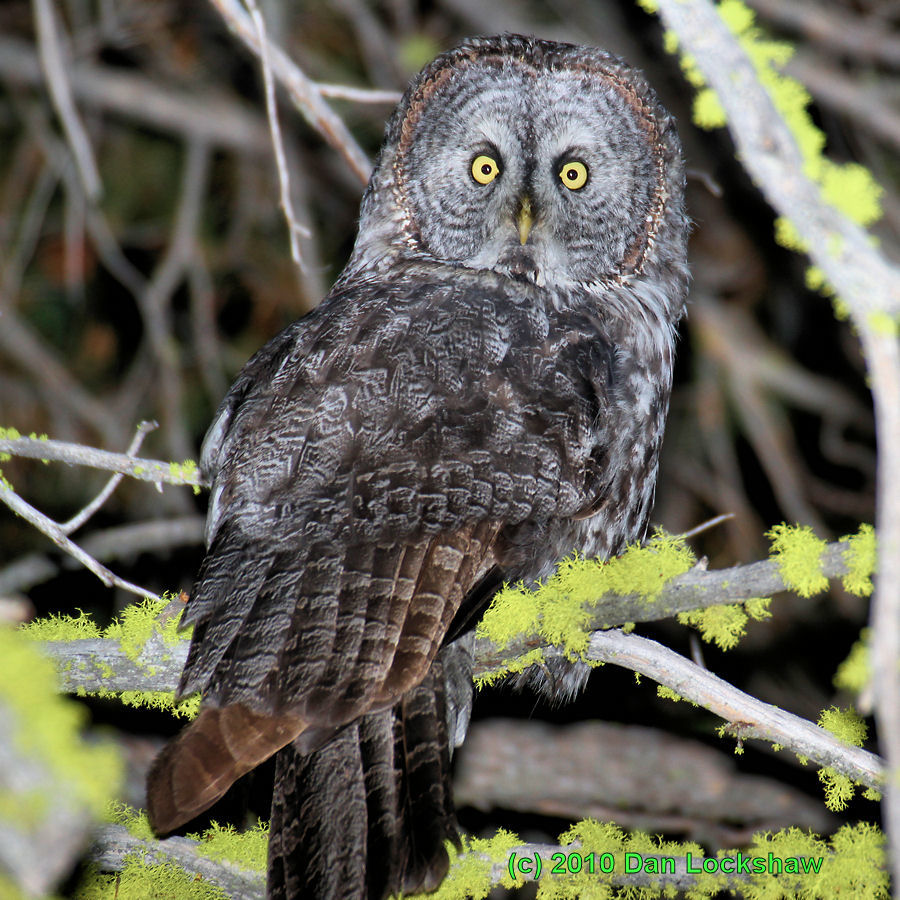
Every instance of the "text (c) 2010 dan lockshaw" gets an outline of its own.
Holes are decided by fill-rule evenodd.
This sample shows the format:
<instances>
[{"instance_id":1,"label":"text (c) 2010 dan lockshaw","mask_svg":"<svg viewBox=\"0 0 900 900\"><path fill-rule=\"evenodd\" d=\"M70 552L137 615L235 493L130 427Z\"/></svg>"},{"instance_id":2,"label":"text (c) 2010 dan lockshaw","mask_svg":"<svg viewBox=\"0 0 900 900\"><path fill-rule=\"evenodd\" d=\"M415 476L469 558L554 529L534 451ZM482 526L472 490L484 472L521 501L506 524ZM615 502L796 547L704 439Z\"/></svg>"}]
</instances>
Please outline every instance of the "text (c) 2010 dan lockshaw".
<instances>
[{"instance_id":1,"label":"text (c) 2010 dan lockshaw","mask_svg":"<svg viewBox=\"0 0 900 900\"><path fill-rule=\"evenodd\" d=\"M684 857L660 856L627 851L619 853L587 853L558 851L550 856L547 874L560 875L585 873L590 874L639 874L661 875L670 874L757 874L818 874L823 862L823 857L780 857L770 852L765 856L756 856L740 853L718 857L696 857L688 851ZM545 872L545 863L540 853L518 854L511 852L508 861L508 872L513 881L521 878L537 880Z\"/></svg>"}]
</instances>

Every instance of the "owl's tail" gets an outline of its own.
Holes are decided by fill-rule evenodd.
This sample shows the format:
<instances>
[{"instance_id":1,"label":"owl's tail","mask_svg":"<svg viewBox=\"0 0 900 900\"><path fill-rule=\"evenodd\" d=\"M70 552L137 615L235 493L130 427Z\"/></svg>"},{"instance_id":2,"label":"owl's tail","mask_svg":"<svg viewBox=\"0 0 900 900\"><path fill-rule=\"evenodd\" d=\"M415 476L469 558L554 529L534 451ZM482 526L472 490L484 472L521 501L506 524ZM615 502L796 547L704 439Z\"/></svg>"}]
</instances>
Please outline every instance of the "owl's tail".
<instances>
[{"instance_id":1,"label":"owl's tail","mask_svg":"<svg viewBox=\"0 0 900 900\"><path fill-rule=\"evenodd\" d=\"M282 747L289 744L305 730L307 724L298 717L290 715L275 716L257 713L239 704L204 708L195 720L157 756L149 772L147 786L147 813L152 828L159 835L168 834L197 816L222 797L235 780L260 764Z\"/></svg>"},{"instance_id":2,"label":"owl's tail","mask_svg":"<svg viewBox=\"0 0 900 900\"><path fill-rule=\"evenodd\" d=\"M449 775L450 757L445 710L443 673L438 659L422 684L407 693L394 708L363 716L340 731L329 743L312 753L303 754L292 744L277 754L268 861L268 897L272 900L297 900L311 896L324 900L382 900L390 895L435 890L450 866L445 841L459 843L451 797Z\"/></svg>"}]
</instances>

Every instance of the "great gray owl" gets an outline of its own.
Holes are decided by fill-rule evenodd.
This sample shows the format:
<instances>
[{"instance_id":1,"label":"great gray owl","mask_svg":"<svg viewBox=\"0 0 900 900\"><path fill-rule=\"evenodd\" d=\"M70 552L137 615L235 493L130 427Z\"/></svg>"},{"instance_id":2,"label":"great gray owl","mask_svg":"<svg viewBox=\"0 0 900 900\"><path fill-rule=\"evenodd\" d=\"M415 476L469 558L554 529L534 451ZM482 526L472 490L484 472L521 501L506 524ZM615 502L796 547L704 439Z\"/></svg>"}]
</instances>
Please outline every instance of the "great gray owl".
<instances>
[{"instance_id":1,"label":"great gray owl","mask_svg":"<svg viewBox=\"0 0 900 900\"><path fill-rule=\"evenodd\" d=\"M268 871L269 897L372 898L436 887L448 868L446 840L458 841L448 779L450 748L465 732L471 695L471 628L501 582L542 577L571 549L606 557L645 535L672 379L674 329L683 312L687 282L683 166L675 127L640 73L600 50L507 35L469 41L437 58L413 80L387 127L385 142L362 203L358 238L347 266L322 305L276 337L251 359L226 397L205 440L201 462L212 481L206 553L184 619L195 631L178 693L202 692L202 713L159 757L150 774L147 805L156 832L169 832L206 809L241 775L277 752ZM550 678L550 690L571 689L572 680Z\"/></svg>"}]
</instances>

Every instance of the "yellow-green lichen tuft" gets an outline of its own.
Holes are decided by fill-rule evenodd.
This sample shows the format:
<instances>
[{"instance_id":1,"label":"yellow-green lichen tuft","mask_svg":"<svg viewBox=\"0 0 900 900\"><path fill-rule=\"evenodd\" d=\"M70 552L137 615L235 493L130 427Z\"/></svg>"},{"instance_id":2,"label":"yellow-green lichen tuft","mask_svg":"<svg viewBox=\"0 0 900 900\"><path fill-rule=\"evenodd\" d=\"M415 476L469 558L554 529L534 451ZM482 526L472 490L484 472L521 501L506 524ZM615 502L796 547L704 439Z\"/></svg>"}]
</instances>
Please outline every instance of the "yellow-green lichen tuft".
<instances>
[{"instance_id":1,"label":"yellow-green lichen tuft","mask_svg":"<svg viewBox=\"0 0 900 900\"><path fill-rule=\"evenodd\" d=\"M625 853L635 853L644 858L660 856L683 856L687 850L702 856L702 851L698 844L669 842L639 831L626 832L614 824L587 819L573 825L559 836L560 849L568 857L569 853L577 853L579 862L592 853L596 861L604 854L610 854L614 863L613 872L604 874L595 864L593 874L586 865L574 866L580 870L572 873L567 864L565 874L548 873L552 863L544 859L545 873L539 883L538 900L570 900L576 898L595 900L617 897L632 900L643 900L673 894L672 890L662 891L657 887L619 887L611 882L623 873ZM710 895L709 884L706 896Z\"/></svg>"},{"instance_id":2,"label":"yellow-green lichen tuft","mask_svg":"<svg viewBox=\"0 0 900 900\"><path fill-rule=\"evenodd\" d=\"M664 685L657 685L657 696L663 699L667 699L673 702L686 702L695 707L698 705L695 701L690 700L678 693L673 689Z\"/></svg>"},{"instance_id":3,"label":"yellow-green lichen tuft","mask_svg":"<svg viewBox=\"0 0 900 900\"><path fill-rule=\"evenodd\" d=\"M189 834L188 837L198 841L198 853L215 860L224 861L248 870L264 873L266 871L269 824L259 821L254 827L241 832L229 825L222 826L214 822L201 834Z\"/></svg>"},{"instance_id":4,"label":"yellow-green lichen tuft","mask_svg":"<svg viewBox=\"0 0 900 900\"><path fill-rule=\"evenodd\" d=\"M520 584L514 587L507 585L496 595L478 626L477 635L490 640L502 651L518 635L540 637L552 645L561 647L570 660L582 658L589 639L590 605L606 594L639 595L649 602L657 598L668 580L690 569L696 559L681 539L659 532L647 544L631 546L620 556L604 563L575 554L559 563L556 572L533 591Z\"/></svg>"},{"instance_id":5,"label":"yellow-green lichen tuft","mask_svg":"<svg viewBox=\"0 0 900 900\"><path fill-rule=\"evenodd\" d=\"M178 616L173 616L167 623L161 623L159 619L160 614L173 599L171 595L166 594L157 600L146 598L125 608L111 625L103 633L104 637L118 640L125 655L134 662L139 663L139 657L146 643L154 634L158 634L167 645L171 646L189 636L189 631L178 632L177 627Z\"/></svg>"},{"instance_id":6,"label":"yellow-green lichen tuft","mask_svg":"<svg viewBox=\"0 0 900 900\"><path fill-rule=\"evenodd\" d=\"M851 746L862 747L867 737L867 727L865 723L853 708L842 709L833 706L821 712L818 722L819 726L828 731L841 741Z\"/></svg>"},{"instance_id":7,"label":"yellow-green lichen tuft","mask_svg":"<svg viewBox=\"0 0 900 900\"><path fill-rule=\"evenodd\" d=\"M871 524L863 524L856 535L842 537L840 542L848 544L847 550L843 553L843 558L848 568L848 572L843 576L842 581L844 588L849 592L858 596L866 597L871 595L873 588L871 577L875 570L877 561L877 545L875 531Z\"/></svg>"},{"instance_id":8,"label":"yellow-green lichen tuft","mask_svg":"<svg viewBox=\"0 0 900 900\"><path fill-rule=\"evenodd\" d=\"M103 873L93 866L88 866L84 876L73 896L73 900L171 900L227 900L228 895L222 889L186 872L175 864L145 864L136 856L127 858L121 873Z\"/></svg>"},{"instance_id":9,"label":"yellow-green lichen tuft","mask_svg":"<svg viewBox=\"0 0 900 900\"><path fill-rule=\"evenodd\" d=\"M816 536L809 526L790 526L785 523L772 527L766 535L772 543L771 557L778 563L780 573L787 586L802 597L809 597L828 588L828 580L822 572L821 556L826 546L825 542Z\"/></svg>"},{"instance_id":10,"label":"yellow-green lichen tuft","mask_svg":"<svg viewBox=\"0 0 900 900\"><path fill-rule=\"evenodd\" d=\"M115 697L126 706L143 707L168 712L177 717L192 719L198 715L200 704L200 695L196 694L176 703L173 691L135 691L110 692L111 696Z\"/></svg>"},{"instance_id":11,"label":"yellow-green lichen tuft","mask_svg":"<svg viewBox=\"0 0 900 900\"><path fill-rule=\"evenodd\" d=\"M757 621L770 617L769 605L771 601L767 598L750 598L742 604L719 605L677 614L678 623L697 627L704 641L715 644L724 650L732 649L744 634L747 621L750 617Z\"/></svg>"},{"instance_id":12,"label":"yellow-green lichen tuft","mask_svg":"<svg viewBox=\"0 0 900 900\"><path fill-rule=\"evenodd\" d=\"M142 840L155 841L156 837L144 812L133 808L128 804L118 800L110 802L106 810L105 817L108 822L124 826L132 836Z\"/></svg>"},{"instance_id":13,"label":"yellow-green lichen tuft","mask_svg":"<svg viewBox=\"0 0 900 900\"><path fill-rule=\"evenodd\" d=\"M0 700L12 714L14 730L8 738L20 753L47 770L46 788L50 796L69 797L73 803L86 808L93 816L100 817L121 782L123 767L115 747L98 743L87 744L81 737L88 720L84 706L58 695L56 674L53 664L16 630L3 626L0 630Z\"/></svg>"},{"instance_id":14,"label":"yellow-green lichen tuft","mask_svg":"<svg viewBox=\"0 0 900 900\"><path fill-rule=\"evenodd\" d=\"M458 852L452 844L448 843L447 847L450 858L450 871L435 893L417 895L426 900L485 900L492 889L491 871L495 862L505 866L509 851L522 844L521 838L501 828L494 837L489 839L462 836L462 851ZM502 883L509 888L514 884L505 876Z\"/></svg>"},{"instance_id":15,"label":"yellow-green lichen tuft","mask_svg":"<svg viewBox=\"0 0 900 900\"><path fill-rule=\"evenodd\" d=\"M817 774L819 779L822 783L824 791L826 807L833 812L839 812L844 810L855 795L855 786L851 778L829 767L822 767Z\"/></svg>"},{"instance_id":16,"label":"yellow-green lichen tuft","mask_svg":"<svg viewBox=\"0 0 900 900\"><path fill-rule=\"evenodd\" d=\"M880 831L867 823L843 826L829 841L795 827L755 835L747 854L765 860L771 858L784 861L791 859L821 861L818 873L812 869L801 876L787 871L752 875L741 893L749 900L778 900L783 897L801 900L830 897L851 897L863 900L885 900L889 897L887 875L884 869L884 838Z\"/></svg>"},{"instance_id":17,"label":"yellow-green lichen tuft","mask_svg":"<svg viewBox=\"0 0 900 900\"><path fill-rule=\"evenodd\" d=\"M169 468L170 476L178 482L185 483L190 483L196 479L199 471L196 461L188 459L181 463L169 462ZM193 483L192 487L195 494L200 494L200 489L199 485ZM137 469L134 473L137 474Z\"/></svg>"},{"instance_id":18,"label":"yellow-green lichen tuft","mask_svg":"<svg viewBox=\"0 0 900 900\"><path fill-rule=\"evenodd\" d=\"M122 612L106 629L100 629L87 614L79 611L79 616L55 615L20 626L19 632L31 640L64 641L92 638L104 638L118 641L124 654L134 662L142 666L141 655L148 640L156 634L167 647L189 638L192 629L178 630L180 615L172 615L165 621L160 621L160 614L174 598L167 594L157 600L148 598L128 606ZM80 697L89 695L116 698L126 705L137 707L141 706L168 711L177 716L192 718L199 712L199 696L192 696L176 704L172 691L130 691L118 692L103 690L89 692L81 689L76 692ZM106 663L100 662L98 667L111 671ZM153 666L145 669L152 674Z\"/></svg>"},{"instance_id":19,"label":"yellow-green lichen tuft","mask_svg":"<svg viewBox=\"0 0 900 900\"><path fill-rule=\"evenodd\" d=\"M488 687L512 675L523 671L533 665L539 665L543 662L544 656L542 648L535 648L512 660L505 660L499 668L476 676L474 681L477 690Z\"/></svg>"},{"instance_id":20,"label":"yellow-green lichen tuft","mask_svg":"<svg viewBox=\"0 0 900 900\"><path fill-rule=\"evenodd\" d=\"M853 709L843 709L833 706L821 712L818 722L819 726L830 732L841 741L852 746L862 747L867 735L867 728L864 722ZM818 771L818 776L824 787L826 807L834 812L843 810L854 796L855 790L854 782L847 776L827 766Z\"/></svg>"},{"instance_id":21,"label":"yellow-green lichen tuft","mask_svg":"<svg viewBox=\"0 0 900 900\"><path fill-rule=\"evenodd\" d=\"M846 659L840 664L833 680L834 685L839 689L858 694L865 689L871 678L871 670L869 660L869 645L871 631L864 628L860 635L860 639L854 643Z\"/></svg>"},{"instance_id":22,"label":"yellow-green lichen tuft","mask_svg":"<svg viewBox=\"0 0 900 900\"><path fill-rule=\"evenodd\" d=\"M28 638L41 641L68 641L88 639L96 639L102 637L102 631L88 614L80 610L76 610L78 616L72 616L64 614L53 614L20 626L19 631Z\"/></svg>"}]
</instances>

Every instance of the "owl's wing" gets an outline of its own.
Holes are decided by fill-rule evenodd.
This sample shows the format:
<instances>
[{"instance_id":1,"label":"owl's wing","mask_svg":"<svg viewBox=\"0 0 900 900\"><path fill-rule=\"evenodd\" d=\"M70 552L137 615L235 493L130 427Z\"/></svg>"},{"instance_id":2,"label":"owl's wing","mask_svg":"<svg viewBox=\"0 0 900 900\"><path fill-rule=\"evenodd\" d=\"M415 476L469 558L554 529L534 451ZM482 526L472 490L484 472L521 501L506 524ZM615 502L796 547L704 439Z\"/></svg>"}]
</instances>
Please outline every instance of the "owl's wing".
<instances>
[{"instance_id":1,"label":"owl's wing","mask_svg":"<svg viewBox=\"0 0 900 900\"><path fill-rule=\"evenodd\" d=\"M584 375L565 369L546 317L480 285L402 283L336 294L259 353L240 376L211 432L205 451L214 480L210 513L210 543L184 619L196 628L179 692L203 691L205 711L157 763L152 781L164 786L149 796L151 821L162 832L208 807L238 776L287 743L310 751L362 714L387 708L423 680L463 600L490 572L522 563L516 529L534 529L578 513L593 489L584 480L590 462L588 434L600 415L596 388L585 390ZM555 336L567 349L579 344L569 336ZM548 545L539 551L554 559L558 548Z\"/></svg>"}]
</instances>

